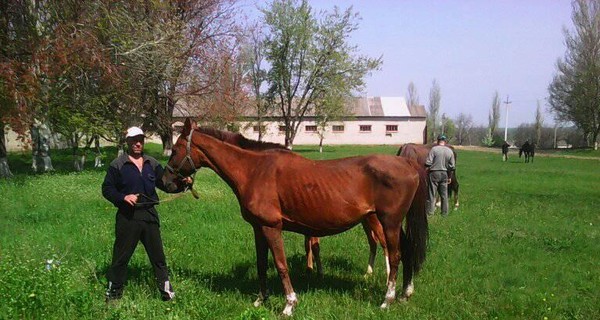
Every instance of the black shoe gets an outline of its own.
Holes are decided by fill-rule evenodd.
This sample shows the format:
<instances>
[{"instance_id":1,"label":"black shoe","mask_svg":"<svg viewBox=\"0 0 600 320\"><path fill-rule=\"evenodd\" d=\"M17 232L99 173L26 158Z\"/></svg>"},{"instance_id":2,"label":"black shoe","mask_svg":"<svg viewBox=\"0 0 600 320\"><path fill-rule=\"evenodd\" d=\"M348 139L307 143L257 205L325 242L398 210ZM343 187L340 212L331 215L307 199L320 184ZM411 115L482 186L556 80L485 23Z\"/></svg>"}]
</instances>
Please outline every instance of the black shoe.
<instances>
[{"instance_id":1,"label":"black shoe","mask_svg":"<svg viewBox=\"0 0 600 320\"><path fill-rule=\"evenodd\" d=\"M123 294L123 286L119 286L117 287L111 282L110 281L107 289L105 293L106 302L108 302L116 300L121 299Z\"/></svg>"},{"instance_id":2,"label":"black shoe","mask_svg":"<svg viewBox=\"0 0 600 320\"><path fill-rule=\"evenodd\" d=\"M170 282L171 281L166 280L163 284L159 286L159 290L161 294L161 297L163 301L171 301L175 297L175 293Z\"/></svg>"}]
</instances>

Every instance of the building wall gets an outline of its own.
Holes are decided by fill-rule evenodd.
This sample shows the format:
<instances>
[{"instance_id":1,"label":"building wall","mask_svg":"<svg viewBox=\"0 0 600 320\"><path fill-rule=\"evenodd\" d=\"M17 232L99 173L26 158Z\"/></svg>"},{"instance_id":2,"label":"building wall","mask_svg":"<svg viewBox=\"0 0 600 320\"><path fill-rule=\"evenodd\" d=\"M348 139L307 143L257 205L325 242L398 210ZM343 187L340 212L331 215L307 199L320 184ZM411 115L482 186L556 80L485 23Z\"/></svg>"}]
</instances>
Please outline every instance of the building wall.
<instances>
[{"instance_id":1,"label":"building wall","mask_svg":"<svg viewBox=\"0 0 600 320\"><path fill-rule=\"evenodd\" d=\"M18 139L18 135L13 131L7 128L6 130L5 128L6 147L8 152L19 151L21 151L27 148L31 149L29 144L28 141L24 144ZM28 135L27 140L30 140L31 139L30 135Z\"/></svg>"},{"instance_id":2,"label":"building wall","mask_svg":"<svg viewBox=\"0 0 600 320\"><path fill-rule=\"evenodd\" d=\"M352 144L365 145L392 145L408 143L423 143L423 133L426 124L425 120L406 119L408 120L354 120L330 124L325 134L323 144L336 145ZM294 145L315 145L319 144L319 135L314 132L306 132L306 126L315 125L314 121L304 121L301 125L294 141ZM263 141L273 142L284 144L284 134L279 132L280 122L274 122L265 123L267 132L263 137ZM248 122L241 122L241 132L245 137L252 139L258 139L258 132L254 132L252 125ZM331 125L344 125L344 132L332 132ZM398 125L398 132L386 132L386 125ZM360 132L360 125L371 125L371 132Z\"/></svg>"}]
</instances>

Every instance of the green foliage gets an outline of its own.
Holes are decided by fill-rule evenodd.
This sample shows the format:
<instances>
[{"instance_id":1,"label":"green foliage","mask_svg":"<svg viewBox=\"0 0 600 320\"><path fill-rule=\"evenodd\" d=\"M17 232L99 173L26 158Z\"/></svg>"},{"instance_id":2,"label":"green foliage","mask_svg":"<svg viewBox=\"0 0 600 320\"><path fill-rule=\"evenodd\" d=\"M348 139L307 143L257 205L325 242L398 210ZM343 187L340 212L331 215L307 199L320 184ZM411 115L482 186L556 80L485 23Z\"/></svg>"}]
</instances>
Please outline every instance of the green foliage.
<instances>
[{"instance_id":1,"label":"green foliage","mask_svg":"<svg viewBox=\"0 0 600 320\"><path fill-rule=\"evenodd\" d=\"M292 144L298 129L304 117L312 113L317 115L322 123L338 115L345 99L364 88L364 77L370 72L379 68L382 62L381 58L374 59L359 55L357 47L347 43L350 36L358 27L358 15L353 12L352 8L342 11L336 6L332 12L315 14L307 1L287 0L276 0L271 3L269 8L263 9L264 18L268 33L264 46L264 59L270 66L266 78L269 88L267 96L280 112L286 127L286 144Z\"/></svg>"},{"instance_id":2,"label":"green foliage","mask_svg":"<svg viewBox=\"0 0 600 320\"><path fill-rule=\"evenodd\" d=\"M600 47L597 45L600 41L600 0L577 0L572 3L573 10L571 15L574 30L565 29L565 42L566 47L565 56L556 63L556 73L549 87L549 106L559 120L573 123L591 138L587 142L591 145L598 141L598 136L600 132L600 103L597 93L600 89L600 61L597 57L600 53Z\"/></svg>"},{"instance_id":3,"label":"green foliage","mask_svg":"<svg viewBox=\"0 0 600 320\"><path fill-rule=\"evenodd\" d=\"M481 141L484 146L491 147L495 145L496 141L495 141L491 131L489 129L485 137Z\"/></svg>"},{"instance_id":4,"label":"green foliage","mask_svg":"<svg viewBox=\"0 0 600 320\"><path fill-rule=\"evenodd\" d=\"M525 164L511 151L508 162L502 162L499 154L459 151L458 175L461 185L461 207L446 218L436 215L430 218L430 240L427 260L422 271L415 279L415 296L407 303L396 303L384 312L378 308L385 294L385 263L381 253L377 257L374 276L364 278L369 248L361 227L322 240L321 249L325 275L322 279L305 273L303 236L291 233L284 233L290 275L300 301L294 316L299 319L577 319L600 319L597 285L600 274L597 263L600 196L598 160L536 157L534 164ZM70 160L59 153L54 163L59 170L54 174L26 175L18 171L27 168L27 159L17 154L9 154L16 172L16 179L0 182L0 307L1 319L278 319L285 303L280 282L270 258L267 284L273 295L262 308L251 307L258 291L252 228L241 216L239 206L229 187L209 169L198 171L196 187L201 195L200 202L187 193L181 196L159 193L163 202L159 207L164 245L177 297L170 303L162 302L154 284L153 274L142 245L138 246L129 267L129 282L122 300L106 305L103 296L113 239L115 208L100 196L100 186L105 169L71 173L59 169L70 166ZM373 153L396 154L395 146L326 146L322 154L316 146L297 146L294 150L309 158L326 159ZM587 149L560 152L599 158L599 152ZM148 144L147 150L165 163L159 145ZM116 149L104 150L109 160L116 155Z\"/></svg>"}]
</instances>

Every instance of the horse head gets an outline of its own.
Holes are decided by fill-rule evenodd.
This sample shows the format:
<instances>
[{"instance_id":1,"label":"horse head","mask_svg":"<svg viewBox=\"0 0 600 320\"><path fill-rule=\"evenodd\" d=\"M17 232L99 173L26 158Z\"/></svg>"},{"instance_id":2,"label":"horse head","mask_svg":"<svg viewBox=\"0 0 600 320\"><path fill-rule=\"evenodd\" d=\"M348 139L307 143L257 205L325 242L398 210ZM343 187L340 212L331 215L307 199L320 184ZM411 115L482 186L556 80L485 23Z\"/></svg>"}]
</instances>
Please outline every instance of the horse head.
<instances>
[{"instance_id":1,"label":"horse head","mask_svg":"<svg viewBox=\"0 0 600 320\"><path fill-rule=\"evenodd\" d=\"M166 188L170 192L177 192L177 190L184 190L184 187L182 179L194 175L199 168L209 162L205 155L197 148L192 147L193 143L192 141L194 131L198 128L196 123L187 117L182 133L172 148L172 153L165 170L162 179L162 181Z\"/></svg>"}]
</instances>

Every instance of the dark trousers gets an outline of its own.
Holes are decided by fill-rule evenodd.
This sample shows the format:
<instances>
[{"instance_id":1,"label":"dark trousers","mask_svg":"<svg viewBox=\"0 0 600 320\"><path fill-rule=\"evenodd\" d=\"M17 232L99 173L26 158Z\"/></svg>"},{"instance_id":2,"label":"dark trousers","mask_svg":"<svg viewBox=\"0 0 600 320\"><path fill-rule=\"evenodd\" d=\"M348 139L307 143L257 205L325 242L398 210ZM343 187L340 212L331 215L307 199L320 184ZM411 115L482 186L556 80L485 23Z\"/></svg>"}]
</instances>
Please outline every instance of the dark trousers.
<instances>
[{"instance_id":1,"label":"dark trousers","mask_svg":"<svg viewBox=\"0 0 600 320\"><path fill-rule=\"evenodd\" d=\"M160 228L158 223L139 220L128 219L121 214L117 214L115 229L115 240L113 250L112 263L107 275L111 287L117 290L121 290L127 279L127 265L139 241L143 244L153 268L156 279L160 288L163 288L166 281L168 281L168 271L160 233Z\"/></svg>"}]
</instances>

